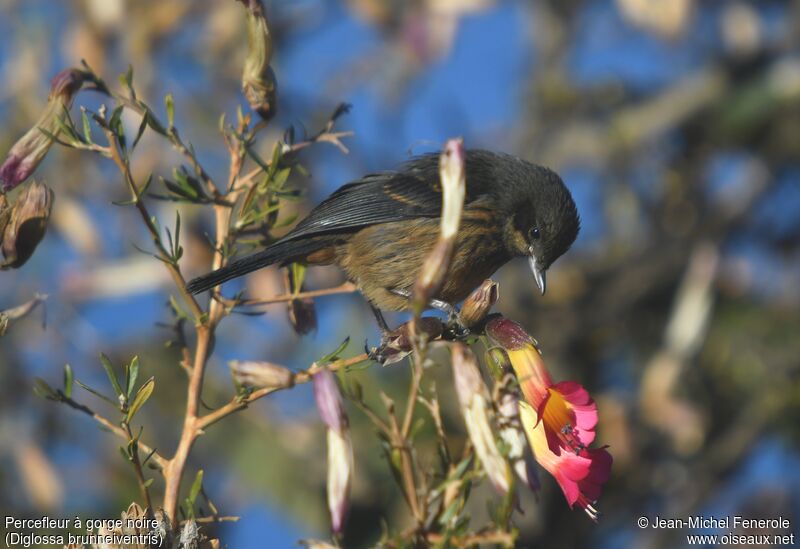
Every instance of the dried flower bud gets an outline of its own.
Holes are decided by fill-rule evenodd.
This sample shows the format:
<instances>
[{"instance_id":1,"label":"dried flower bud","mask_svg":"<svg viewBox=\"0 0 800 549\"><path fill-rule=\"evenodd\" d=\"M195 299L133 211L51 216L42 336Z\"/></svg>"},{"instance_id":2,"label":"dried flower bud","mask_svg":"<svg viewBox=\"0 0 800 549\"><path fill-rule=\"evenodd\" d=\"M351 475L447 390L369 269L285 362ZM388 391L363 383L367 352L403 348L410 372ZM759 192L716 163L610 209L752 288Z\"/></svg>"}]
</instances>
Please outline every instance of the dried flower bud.
<instances>
[{"instance_id":1,"label":"dried flower bud","mask_svg":"<svg viewBox=\"0 0 800 549\"><path fill-rule=\"evenodd\" d=\"M304 335L317 329L317 316L314 301L308 297L301 299L294 299L289 302L288 309L289 320L295 332L301 335Z\"/></svg>"},{"instance_id":2,"label":"dried flower bud","mask_svg":"<svg viewBox=\"0 0 800 549\"><path fill-rule=\"evenodd\" d=\"M241 0L247 8L248 53L244 65L242 77L242 90L251 108L259 114L265 121L275 116L277 92L275 75L270 66L270 61L272 53L272 41L268 23L260 0Z\"/></svg>"},{"instance_id":3,"label":"dried flower bud","mask_svg":"<svg viewBox=\"0 0 800 549\"><path fill-rule=\"evenodd\" d=\"M329 509L332 523L332 529L336 534L342 531L349 506L349 497L352 473L354 467L353 458L352 443L348 427L348 419L344 409L340 392L334 375L329 369L323 369L313 375L313 382L316 404L323 422L328 426L327 440L328 452L328 465L327 492Z\"/></svg>"},{"instance_id":4,"label":"dried flower bud","mask_svg":"<svg viewBox=\"0 0 800 549\"><path fill-rule=\"evenodd\" d=\"M410 327L410 321L401 325L384 336L384 342L381 348L381 361L384 366L398 362L402 360L412 352L413 348ZM417 320L416 332L419 337L424 337L429 341L439 338L444 331L444 325L438 318L432 317L423 317Z\"/></svg>"},{"instance_id":5,"label":"dried flower bud","mask_svg":"<svg viewBox=\"0 0 800 549\"><path fill-rule=\"evenodd\" d=\"M462 325L468 328L475 326L483 321L499 298L499 285L490 279L487 279L476 289L468 296L464 302L459 315L459 319Z\"/></svg>"},{"instance_id":6,"label":"dried flower bud","mask_svg":"<svg viewBox=\"0 0 800 549\"><path fill-rule=\"evenodd\" d=\"M285 367L267 362L249 361L229 361L229 367L236 381L241 384L254 387L265 388L278 388L291 386L293 382L293 373Z\"/></svg>"},{"instance_id":7,"label":"dried flower bud","mask_svg":"<svg viewBox=\"0 0 800 549\"><path fill-rule=\"evenodd\" d=\"M476 358L470 349L461 343L454 343L452 347L452 359L456 390L462 415L463 415L470 439L486 473L495 488L502 494L507 493L510 487L510 472L508 464L499 451L489 421L489 392L481 377Z\"/></svg>"},{"instance_id":8,"label":"dried flower bud","mask_svg":"<svg viewBox=\"0 0 800 549\"><path fill-rule=\"evenodd\" d=\"M59 122L64 116L64 111L70 107L75 95L87 81L94 81L94 77L90 73L77 69L71 68L63 71L56 75L51 82L51 89L47 105L37 122L24 136L13 145L0 168L0 180L1 192L7 192L20 184L30 176L46 155L52 143L51 135L59 135Z\"/></svg>"},{"instance_id":9,"label":"dried flower bud","mask_svg":"<svg viewBox=\"0 0 800 549\"><path fill-rule=\"evenodd\" d=\"M24 193L19 196L10 213L7 223L3 229L2 240L2 251L5 259L0 265L1 269L19 268L30 258L46 231L54 197L53 191L43 184L34 181Z\"/></svg>"},{"instance_id":10,"label":"dried flower bud","mask_svg":"<svg viewBox=\"0 0 800 549\"><path fill-rule=\"evenodd\" d=\"M525 452L528 444L521 422L519 410L519 397L509 389L512 385L513 376L507 375L501 383L501 387L497 395L497 406L498 416L497 420L500 436L505 443L508 450L507 456L515 472L522 482L534 492L538 491L540 486L534 465L529 452Z\"/></svg>"},{"instance_id":11,"label":"dried flower bud","mask_svg":"<svg viewBox=\"0 0 800 549\"><path fill-rule=\"evenodd\" d=\"M500 315L495 315L489 321L486 326L486 333L492 341L501 347L507 350L518 350L529 344L536 345L536 341L516 322Z\"/></svg>"},{"instance_id":12,"label":"dried flower bud","mask_svg":"<svg viewBox=\"0 0 800 549\"><path fill-rule=\"evenodd\" d=\"M440 287L449 266L462 213L466 187L465 176L465 152L461 138L448 140L440 157L440 178L443 200L439 239L423 264L415 284L413 294L413 311L421 312Z\"/></svg>"}]
</instances>

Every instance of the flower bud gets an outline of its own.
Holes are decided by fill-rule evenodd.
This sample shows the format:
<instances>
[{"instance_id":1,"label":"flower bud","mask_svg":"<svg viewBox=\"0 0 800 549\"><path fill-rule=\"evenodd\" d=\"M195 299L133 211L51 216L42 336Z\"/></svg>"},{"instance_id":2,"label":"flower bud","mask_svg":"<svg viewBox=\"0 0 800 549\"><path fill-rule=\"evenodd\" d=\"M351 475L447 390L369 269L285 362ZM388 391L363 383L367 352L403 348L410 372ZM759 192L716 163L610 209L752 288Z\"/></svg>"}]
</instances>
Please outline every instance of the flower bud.
<instances>
[{"instance_id":1,"label":"flower bud","mask_svg":"<svg viewBox=\"0 0 800 549\"><path fill-rule=\"evenodd\" d=\"M249 361L230 361L229 366L236 382L244 385L262 388L279 388L292 386L293 380L293 373L285 367L267 362Z\"/></svg>"},{"instance_id":2,"label":"flower bud","mask_svg":"<svg viewBox=\"0 0 800 549\"><path fill-rule=\"evenodd\" d=\"M293 299L288 303L288 310L289 320L294 330L297 334L304 335L317 329L317 318L315 306L313 299L309 298Z\"/></svg>"},{"instance_id":3,"label":"flower bud","mask_svg":"<svg viewBox=\"0 0 800 549\"><path fill-rule=\"evenodd\" d=\"M51 135L59 135L59 121L63 119L65 110L71 106L74 97L86 81L94 81L94 77L90 73L77 69L71 68L63 71L56 75L51 82L51 89L47 105L37 122L24 136L13 145L0 168L0 192L7 192L17 186L29 177L46 155L52 143Z\"/></svg>"},{"instance_id":4,"label":"flower bud","mask_svg":"<svg viewBox=\"0 0 800 549\"><path fill-rule=\"evenodd\" d=\"M465 152L462 138L448 140L440 157L440 179L442 190L442 211L439 237L432 251L428 254L415 283L412 302L414 311L421 312L440 288L450 264L457 232L460 224L466 190L465 173Z\"/></svg>"},{"instance_id":5,"label":"flower bud","mask_svg":"<svg viewBox=\"0 0 800 549\"><path fill-rule=\"evenodd\" d=\"M275 76L270 66L270 61L272 53L272 41L268 23L260 0L241 0L247 8L248 53L244 65L242 77L242 90L251 108L259 114L266 121L275 115L277 97Z\"/></svg>"},{"instance_id":6,"label":"flower bud","mask_svg":"<svg viewBox=\"0 0 800 549\"><path fill-rule=\"evenodd\" d=\"M462 325L468 328L478 325L483 321L499 298L499 285L490 279L487 279L476 289L468 296L464 302L459 315L459 319Z\"/></svg>"},{"instance_id":7,"label":"flower bud","mask_svg":"<svg viewBox=\"0 0 800 549\"><path fill-rule=\"evenodd\" d=\"M328 452L328 467L327 488L328 502L333 532L339 534L343 529L349 507L349 498L352 473L354 468L353 451L349 430L346 430L341 434L329 428L327 436Z\"/></svg>"},{"instance_id":8,"label":"flower bud","mask_svg":"<svg viewBox=\"0 0 800 549\"><path fill-rule=\"evenodd\" d=\"M18 197L10 212L6 211L8 217L2 233L2 249L4 260L0 265L0 269L19 268L30 258L46 231L54 197L53 191L43 184L34 181L23 194Z\"/></svg>"},{"instance_id":9,"label":"flower bud","mask_svg":"<svg viewBox=\"0 0 800 549\"><path fill-rule=\"evenodd\" d=\"M452 347L452 360L456 391L461 411L464 418L468 434L485 472L495 488L502 494L506 494L510 487L510 471L507 463L498 449L490 424L488 412L490 399L488 390L481 377L476 358L470 349L461 343L454 343Z\"/></svg>"},{"instance_id":10,"label":"flower bud","mask_svg":"<svg viewBox=\"0 0 800 549\"><path fill-rule=\"evenodd\" d=\"M517 350L529 344L536 345L536 341L516 322L500 315L494 315L486 326L486 333L492 341L501 347L507 350Z\"/></svg>"},{"instance_id":11,"label":"flower bud","mask_svg":"<svg viewBox=\"0 0 800 549\"><path fill-rule=\"evenodd\" d=\"M312 376L313 386L316 405L323 421L329 428L340 433L346 429L348 425L348 420L344 408L339 388L337 383L335 374L326 368L322 368Z\"/></svg>"},{"instance_id":12,"label":"flower bud","mask_svg":"<svg viewBox=\"0 0 800 549\"><path fill-rule=\"evenodd\" d=\"M313 375L314 394L318 410L323 421L327 426L328 468L327 487L328 505L331 516L332 530L336 533L340 533L344 527L344 523L349 507L349 497L352 473L354 468L352 443L348 426L348 419L344 409L342 400L335 376L330 370L324 368Z\"/></svg>"}]
</instances>

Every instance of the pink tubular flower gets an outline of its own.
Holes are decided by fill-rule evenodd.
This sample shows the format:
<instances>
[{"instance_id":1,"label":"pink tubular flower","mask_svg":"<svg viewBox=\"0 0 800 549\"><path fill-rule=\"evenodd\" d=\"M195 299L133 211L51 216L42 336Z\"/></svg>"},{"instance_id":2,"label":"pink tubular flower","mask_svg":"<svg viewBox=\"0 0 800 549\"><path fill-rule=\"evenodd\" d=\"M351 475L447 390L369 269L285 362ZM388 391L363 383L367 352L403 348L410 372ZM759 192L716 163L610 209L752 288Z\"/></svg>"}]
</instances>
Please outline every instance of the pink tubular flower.
<instances>
[{"instance_id":1,"label":"pink tubular flower","mask_svg":"<svg viewBox=\"0 0 800 549\"><path fill-rule=\"evenodd\" d=\"M536 459L542 467L556 478L571 508L577 503L594 521L599 516L594 504L601 494L603 484L609 479L612 457L604 448L594 449L587 448L594 440L598 416L596 403L580 384L570 381L553 383L533 339L515 322L499 316L487 322L486 333L493 342L504 349L517 377L524 399L519 405L522 422Z\"/></svg>"}]
</instances>

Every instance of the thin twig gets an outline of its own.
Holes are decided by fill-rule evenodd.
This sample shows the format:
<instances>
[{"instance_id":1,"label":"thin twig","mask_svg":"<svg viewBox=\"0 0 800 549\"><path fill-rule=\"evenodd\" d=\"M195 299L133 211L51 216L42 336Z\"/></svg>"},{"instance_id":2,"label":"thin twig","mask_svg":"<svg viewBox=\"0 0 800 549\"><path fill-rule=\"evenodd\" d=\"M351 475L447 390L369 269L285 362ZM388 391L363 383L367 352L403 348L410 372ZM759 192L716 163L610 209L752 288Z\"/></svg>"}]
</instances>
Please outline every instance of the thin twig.
<instances>
[{"instance_id":1,"label":"thin twig","mask_svg":"<svg viewBox=\"0 0 800 549\"><path fill-rule=\"evenodd\" d=\"M174 262L161 242L161 236L153 222L150 214L142 200L137 187L131 173L129 163L122 158L117 138L110 129L104 129L109 142L109 147L112 159L125 179L127 185L131 191L134 204L150 234L153 242L162 261L166 266L184 300L190 308L195 318L195 323L201 323L204 313L194 296L185 289L186 282L177 263Z\"/></svg>"},{"instance_id":2,"label":"thin twig","mask_svg":"<svg viewBox=\"0 0 800 549\"><path fill-rule=\"evenodd\" d=\"M330 288L294 293L289 293L263 299L244 299L242 300L228 299L221 296L215 298L221 301L227 306L250 306L267 305L288 302L297 299L311 298L355 292L359 289L351 282L346 282L338 286Z\"/></svg>"},{"instance_id":3,"label":"thin twig","mask_svg":"<svg viewBox=\"0 0 800 549\"><path fill-rule=\"evenodd\" d=\"M127 441L129 440L129 435L123 428L97 413L87 406L79 403L59 391L59 401L69 406L74 409L84 413L93 418L97 423L117 436ZM169 460L163 457L151 447L139 440L138 448L147 455L151 455L151 459L158 465L162 472L167 465Z\"/></svg>"},{"instance_id":4,"label":"thin twig","mask_svg":"<svg viewBox=\"0 0 800 549\"><path fill-rule=\"evenodd\" d=\"M258 389L242 398L235 398L221 407L199 418L196 423L197 429L202 430L231 414L246 408L249 404L272 393L311 381L312 377L322 366L315 363L308 369L295 373L286 384ZM368 355L362 354L351 358L338 360L325 365L327 369L334 371L369 360Z\"/></svg>"},{"instance_id":5,"label":"thin twig","mask_svg":"<svg viewBox=\"0 0 800 549\"><path fill-rule=\"evenodd\" d=\"M153 509L151 497L149 492L148 485L143 473L142 464L137 451L131 454L131 459L141 493L146 506L148 518L153 518ZM128 444L130 445L134 438L129 424L125 420L123 423L123 429L126 433L128 437ZM136 444L138 447L138 440Z\"/></svg>"}]
</instances>

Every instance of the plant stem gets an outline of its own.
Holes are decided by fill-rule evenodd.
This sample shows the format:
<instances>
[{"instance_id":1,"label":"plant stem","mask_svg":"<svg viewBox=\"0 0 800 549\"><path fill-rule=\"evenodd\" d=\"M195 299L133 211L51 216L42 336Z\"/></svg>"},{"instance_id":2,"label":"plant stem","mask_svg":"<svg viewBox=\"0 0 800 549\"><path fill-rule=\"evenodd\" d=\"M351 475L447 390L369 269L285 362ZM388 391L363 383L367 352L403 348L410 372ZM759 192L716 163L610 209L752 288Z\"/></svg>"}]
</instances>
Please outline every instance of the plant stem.
<instances>
[{"instance_id":1,"label":"plant stem","mask_svg":"<svg viewBox=\"0 0 800 549\"><path fill-rule=\"evenodd\" d=\"M82 412L93 418L99 424L120 438L126 440L130 440L127 432L122 428L94 411L87 406L79 403L68 397L59 391L59 395L60 401L74 409ZM158 453L151 447L140 441L138 444L138 448L145 453L151 455L151 459L158 464L163 473L169 461Z\"/></svg>"},{"instance_id":2,"label":"plant stem","mask_svg":"<svg viewBox=\"0 0 800 549\"><path fill-rule=\"evenodd\" d=\"M243 398L235 398L216 410L197 419L197 428L202 430L228 416L247 407L251 403L272 393L311 381L313 375L322 368L315 363L306 370L297 372L286 384L258 389ZM351 358L338 360L325 365L327 369L334 371L366 361L368 357L365 353Z\"/></svg>"}]
</instances>

